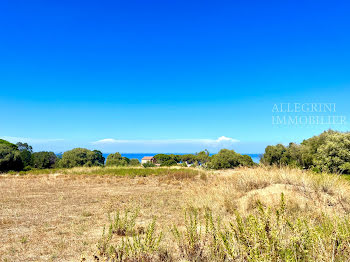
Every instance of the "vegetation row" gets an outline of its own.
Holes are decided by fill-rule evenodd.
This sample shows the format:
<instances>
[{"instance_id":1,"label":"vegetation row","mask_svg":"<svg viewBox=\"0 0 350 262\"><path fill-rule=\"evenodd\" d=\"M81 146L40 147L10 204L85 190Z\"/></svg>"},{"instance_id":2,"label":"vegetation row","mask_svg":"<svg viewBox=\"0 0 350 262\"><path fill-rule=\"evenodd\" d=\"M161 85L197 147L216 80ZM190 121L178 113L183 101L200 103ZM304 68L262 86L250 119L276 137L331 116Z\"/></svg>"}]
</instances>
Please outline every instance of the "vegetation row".
<instances>
[{"instance_id":1,"label":"vegetation row","mask_svg":"<svg viewBox=\"0 0 350 262\"><path fill-rule=\"evenodd\" d=\"M329 130L317 136L304 140L301 144L291 143L287 146L280 144L267 146L263 155L262 155L260 163L264 165L289 166L312 170L318 172L324 172L350 174L350 132L340 132ZM130 159L121 155L120 153L109 154L106 160L101 151L82 148L76 148L65 152L61 155L57 155L53 152L33 152L32 147L26 143L21 143L13 144L5 140L0 140L0 172L6 172L12 170L17 171L35 169L66 168L79 167L106 166L119 166L124 167L141 165L138 159ZM211 169L223 169L241 166L253 167L255 164L250 156L238 154L234 150L222 149L217 154L211 155L205 150L195 154L187 154L183 155L171 154L158 154L154 156L155 163L149 162L143 164L143 167L166 166L199 166Z\"/></svg>"}]
</instances>

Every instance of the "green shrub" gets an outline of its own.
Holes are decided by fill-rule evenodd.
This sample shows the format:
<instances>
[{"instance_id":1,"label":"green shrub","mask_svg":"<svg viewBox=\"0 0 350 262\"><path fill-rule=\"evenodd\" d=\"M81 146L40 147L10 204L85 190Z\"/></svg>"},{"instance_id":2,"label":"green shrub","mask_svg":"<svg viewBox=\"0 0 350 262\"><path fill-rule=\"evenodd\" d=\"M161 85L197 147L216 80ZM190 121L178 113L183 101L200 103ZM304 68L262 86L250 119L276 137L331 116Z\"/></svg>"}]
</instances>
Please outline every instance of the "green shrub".
<instances>
[{"instance_id":1,"label":"green shrub","mask_svg":"<svg viewBox=\"0 0 350 262\"><path fill-rule=\"evenodd\" d=\"M137 159L130 159L129 165L132 166L140 166L140 161Z\"/></svg>"},{"instance_id":2,"label":"green shrub","mask_svg":"<svg viewBox=\"0 0 350 262\"><path fill-rule=\"evenodd\" d=\"M44 151L40 152L36 152L32 154L32 166L35 168L41 169L52 168L54 167L57 159L56 155L52 152L47 152Z\"/></svg>"},{"instance_id":3,"label":"green shrub","mask_svg":"<svg viewBox=\"0 0 350 262\"><path fill-rule=\"evenodd\" d=\"M20 152L15 145L13 146L8 144L9 142L8 143L2 142L0 140L0 172L2 172L12 170L19 171L17 170L22 170L24 166L20 155ZM1 140L4 141L6 140Z\"/></svg>"},{"instance_id":4,"label":"green shrub","mask_svg":"<svg viewBox=\"0 0 350 262\"><path fill-rule=\"evenodd\" d=\"M110 231L113 231L111 232L120 236L132 235L136 233L135 226L136 222L136 218L138 217L139 212L137 209L131 212L128 210L124 212L124 216L121 215L119 211L117 211L113 217L113 218L109 217L110 225Z\"/></svg>"},{"instance_id":5,"label":"green shrub","mask_svg":"<svg viewBox=\"0 0 350 262\"><path fill-rule=\"evenodd\" d=\"M128 166L130 163L130 159L126 158L127 157L122 157L120 153L118 152L117 152L113 154L109 154L107 158L106 165L107 166Z\"/></svg>"},{"instance_id":6,"label":"green shrub","mask_svg":"<svg viewBox=\"0 0 350 262\"><path fill-rule=\"evenodd\" d=\"M103 156L102 152L98 150L94 150L92 151L94 154L91 161L95 167L95 165L102 166L103 166L105 162L105 158Z\"/></svg>"},{"instance_id":7,"label":"green shrub","mask_svg":"<svg viewBox=\"0 0 350 262\"><path fill-rule=\"evenodd\" d=\"M209 155L210 155L208 150L203 150L205 151L202 151L198 153L196 153L195 158L196 156L196 161L201 165L202 165L209 161L210 157Z\"/></svg>"},{"instance_id":8,"label":"green shrub","mask_svg":"<svg viewBox=\"0 0 350 262\"><path fill-rule=\"evenodd\" d=\"M23 164L24 167L29 168L30 165L31 167L32 161L32 155L33 151L31 146L26 143L18 142L16 145L18 149L20 152L20 156L22 160Z\"/></svg>"},{"instance_id":9,"label":"green shrub","mask_svg":"<svg viewBox=\"0 0 350 262\"><path fill-rule=\"evenodd\" d=\"M151 167L155 167L156 165L151 162L145 162L147 163L143 163L142 166L145 168Z\"/></svg>"},{"instance_id":10,"label":"green shrub","mask_svg":"<svg viewBox=\"0 0 350 262\"><path fill-rule=\"evenodd\" d=\"M240 155L239 158L240 165L243 166L251 167L255 165L254 161L252 159L249 155Z\"/></svg>"},{"instance_id":11,"label":"green shrub","mask_svg":"<svg viewBox=\"0 0 350 262\"><path fill-rule=\"evenodd\" d=\"M96 150L92 151L87 149L81 148L76 148L71 150L70 150L63 153L62 158L59 162L59 166L62 167L68 168L72 167L87 166L102 166L104 163L104 157L103 157L101 152Z\"/></svg>"},{"instance_id":12,"label":"green shrub","mask_svg":"<svg viewBox=\"0 0 350 262\"><path fill-rule=\"evenodd\" d=\"M318 146L313 162L315 167L320 169L321 171L337 173L343 173L350 174L350 165L349 167L350 159L350 133L329 132L320 146Z\"/></svg>"},{"instance_id":13,"label":"green shrub","mask_svg":"<svg viewBox=\"0 0 350 262\"><path fill-rule=\"evenodd\" d=\"M165 160L167 161L162 162L161 166L173 166L177 165L177 162L175 160L171 159L169 160Z\"/></svg>"},{"instance_id":14,"label":"green shrub","mask_svg":"<svg viewBox=\"0 0 350 262\"><path fill-rule=\"evenodd\" d=\"M254 163L250 156L246 155L241 155L237 153L233 150L226 149L222 149L216 154L210 157L210 159L208 163L207 162L207 167L213 169L218 169L233 168L239 166L252 166Z\"/></svg>"},{"instance_id":15,"label":"green shrub","mask_svg":"<svg viewBox=\"0 0 350 262\"><path fill-rule=\"evenodd\" d=\"M197 160L195 155L191 154L184 154L186 155L182 155L181 158L182 162L186 162L187 164L191 164L195 162Z\"/></svg>"},{"instance_id":16,"label":"green shrub","mask_svg":"<svg viewBox=\"0 0 350 262\"><path fill-rule=\"evenodd\" d=\"M182 159L182 156L180 155L173 154L169 154L169 155L171 158L172 159L178 163L180 163Z\"/></svg>"},{"instance_id":17,"label":"green shrub","mask_svg":"<svg viewBox=\"0 0 350 262\"><path fill-rule=\"evenodd\" d=\"M163 162L171 160L173 158L169 155L165 154L156 154L154 157L154 158L158 164L162 164Z\"/></svg>"}]
</instances>

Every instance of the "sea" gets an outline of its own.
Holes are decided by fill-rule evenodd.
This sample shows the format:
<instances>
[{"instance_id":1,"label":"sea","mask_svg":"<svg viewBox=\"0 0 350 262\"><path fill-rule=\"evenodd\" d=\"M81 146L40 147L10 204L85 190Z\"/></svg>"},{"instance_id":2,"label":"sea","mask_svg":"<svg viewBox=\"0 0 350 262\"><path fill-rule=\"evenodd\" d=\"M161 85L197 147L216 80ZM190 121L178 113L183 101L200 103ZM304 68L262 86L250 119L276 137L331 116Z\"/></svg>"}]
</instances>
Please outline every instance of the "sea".
<instances>
[{"instance_id":1,"label":"sea","mask_svg":"<svg viewBox=\"0 0 350 262\"><path fill-rule=\"evenodd\" d=\"M120 154L124 157L130 158L128 159L134 159L132 158L138 159L141 163L141 159L145 156L153 156L160 153L122 153ZM260 158L261 154L245 154L251 156L252 159L255 163L259 163L260 162ZM180 155L189 154L187 153L161 153L164 154L175 154ZM104 153L103 155L107 160L107 156L111 153ZM212 155L211 153L210 155Z\"/></svg>"}]
</instances>

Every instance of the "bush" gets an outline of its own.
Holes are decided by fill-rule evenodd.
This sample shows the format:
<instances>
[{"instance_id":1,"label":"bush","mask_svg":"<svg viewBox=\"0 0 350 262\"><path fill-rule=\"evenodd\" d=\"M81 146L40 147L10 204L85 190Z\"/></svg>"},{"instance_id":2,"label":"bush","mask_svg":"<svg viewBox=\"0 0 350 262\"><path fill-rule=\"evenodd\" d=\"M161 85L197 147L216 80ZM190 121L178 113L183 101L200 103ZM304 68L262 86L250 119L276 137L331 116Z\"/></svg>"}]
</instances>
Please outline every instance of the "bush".
<instances>
[{"instance_id":1,"label":"bush","mask_svg":"<svg viewBox=\"0 0 350 262\"><path fill-rule=\"evenodd\" d=\"M250 156L246 155L241 155L237 153L233 150L226 149L222 149L216 154L211 157L209 162L207 163L207 167L213 169L218 169L233 168L239 166L252 166L254 163Z\"/></svg>"},{"instance_id":2,"label":"bush","mask_svg":"<svg viewBox=\"0 0 350 262\"><path fill-rule=\"evenodd\" d=\"M102 152L98 150L93 150L94 154L94 156L92 162L95 163L100 166L103 166L105 162L105 158L103 156Z\"/></svg>"},{"instance_id":3,"label":"bush","mask_svg":"<svg viewBox=\"0 0 350 262\"><path fill-rule=\"evenodd\" d=\"M156 167L154 166L156 165L151 162L145 162L147 163L143 163L142 166L146 168L151 167Z\"/></svg>"},{"instance_id":4,"label":"bush","mask_svg":"<svg viewBox=\"0 0 350 262\"><path fill-rule=\"evenodd\" d=\"M281 166L290 165L294 167L301 167L304 165L301 153L302 152L302 148L301 146L294 143L290 143L286 148L283 144L278 144L275 146L267 146L263 155L260 162L266 165L274 165Z\"/></svg>"},{"instance_id":5,"label":"bush","mask_svg":"<svg viewBox=\"0 0 350 262\"><path fill-rule=\"evenodd\" d=\"M163 162L171 160L173 158L169 155L165 154L156 154L154 157L155 160L156 158L156 162L159 164L162 164Z\"/></svg>"},{"instance_id":6,"label":"bush","mask_svg":"<svg viewBox=\"0 0 350 262\"><path fill-rule=\"evenodd\" d=\"M73 167L86 166L99 166L103 165L104 161L104 157L101 158L102 153L101 152L96 150L94 151L82 148L76 148L71 150L70 150L63 153L62 158L59 162L59 166L69 168Z\"/></svg>"},{"instance_id":7,"label":"bush","mask_svg":"<svg viewBox=\"0 0 350 262\"><path fill-rule=\"evenodd\" d=\"M207 150L203 151L202 151L196 154L196 159L198 162L198 163L202 165L203 164L204 164L209 161L210 157L209 156L209 151Z\"/></svg>"},{"instance_id":8,"label":"bush","mask_svg":"<svg viewBox=\"0 0 350 262\"><path fill-rule=\"evenodd\" d=\"M113 154L109 154L107 158L106 165L107 166L127 166L130 162L130 160L128 158L124 157L123 158L119 152L117 152Z\"/></svg>"},{"instance_id":9,"label":"bush","mask_svg":"<svg viewBox=\"0 0 350 262\"><path fill-rule=\"evenodd\" d=\"M239 158L240 165L243 166L251 167L255 165L256 165L252 159L249 155L240 155Z\"/></svg>"},{"instance_id":10,"label":"bush","mask_svg":"<svg viewBox=\"0 0 350 262\"><path fill-rule=\"evenodd\" d=\"M130 159L129 165L132 166L140 166L140 161L137 159Z\"/></svg>"},{"instance_id":11,"label":"bush","mask_svg":"<svg viewBox=\"0 0 350 262\"><path fill-rule=\"evenodd\" d=\"M326 137L322 144L318 148L313 162L315 167L321 170L321 171L337 173L343 173L350 174L350 133L346 133L330 132Z\"/></svg>"},{"instance_id":12,"label":"bush","mask_svg":"<svg viewBox=\"0 0 350 262\"><path fill-rule=\"evenodd\" d=\"M186 155L182 155L181 158L182 162L186 162L187 164L191 164L195 162L197 159L195 155L191 154L184 154Z\"/></svg>"},{"instance_id":13,"label":"bush","mask_svg":"<svg viewBox=\"0 0 350 262\"><path fill-rule=\"evenodd\" d=\"M177 165L177 162L175 160L171 159L166 161L165 161L160 165L163 166L172 166Z\"/></svg>"},{"instance_id":14,"label":"bush","mask_svg":"<svg viewBox=\"0 0 350 262\"><path fill-rule=\"evenodd\" d=\"M6 143L0 141L0 172L2 172L12 170L18 171L23 169L23 163L20 155L20 151L18 149L17 151L17 146L10 146L14 144L8 145L10 144ZM4 141L6 140L1 140Z\"/></svg>"},{"instance_id":15,"label":"bush","mask_svg":"<svg viewBox=\"0 0 350 262\"><path fill-rule=\"evenodd\" d=\"M30 167L32 163L32 155L33 151L31 146L26 143L18 142L16 145L18 149L20 152L20 156L22 160L24 167L26 167L26 169L30 168Z\"/></svg>"},{"instance_id":16,"label":"bush","mask_svg":"<svg viewBox=\"0 0 350 262\"><path fill-rule=\"evenodd\" d=\"M169 154L169 155L171 158L172 159L178 163L180 163L182 159L182 156L180 155L173 154Z\"/></svg>"},{"instance_id":17,"label":"bush","mask_svg":"<svg viewBox=\"0 0 350 262\"><path fill-rule=\"evenodd\" d=\"M32 166L35 168L42 169L49 168L53 168L55 165L57 158L54 152L47 152L44 151L40 152L36 152L32 154Z\"/></svg>"}]
</instances>

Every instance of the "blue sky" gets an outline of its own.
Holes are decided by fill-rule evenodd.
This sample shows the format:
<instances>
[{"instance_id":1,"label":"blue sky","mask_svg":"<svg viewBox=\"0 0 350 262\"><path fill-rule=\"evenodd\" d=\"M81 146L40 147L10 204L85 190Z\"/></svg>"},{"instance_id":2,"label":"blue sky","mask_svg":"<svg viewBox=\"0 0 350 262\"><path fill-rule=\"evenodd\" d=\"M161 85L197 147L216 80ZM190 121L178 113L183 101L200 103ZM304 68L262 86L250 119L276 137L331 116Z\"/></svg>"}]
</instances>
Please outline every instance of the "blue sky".
<instances>
[{"instance_id":1,"label":"blue sky","mask_svg":"<svg viewBox=\"0 0 350 262\"><path fill-rule=\"evenodd\" d=\"M0 6L0 109L1 114L0 137L15 142L19 140L31 143L35 150L51 150L58 152L77 147L98 148L105 152L194 152L206 148L213 151L228 147L242 153L261 153L267 144L297 142L331 128L343 131L349 130L349 124L335 125L272 125L272 108L275 103L336 103L336 115L350 116L349 98L350 92L350 20L349 15L350 5L345 1L131 1L1 1Z\"/></svg>"}]
</instances>

